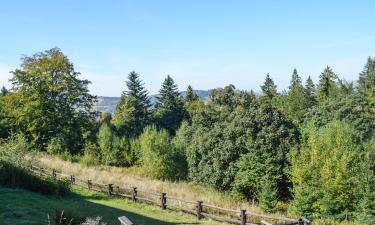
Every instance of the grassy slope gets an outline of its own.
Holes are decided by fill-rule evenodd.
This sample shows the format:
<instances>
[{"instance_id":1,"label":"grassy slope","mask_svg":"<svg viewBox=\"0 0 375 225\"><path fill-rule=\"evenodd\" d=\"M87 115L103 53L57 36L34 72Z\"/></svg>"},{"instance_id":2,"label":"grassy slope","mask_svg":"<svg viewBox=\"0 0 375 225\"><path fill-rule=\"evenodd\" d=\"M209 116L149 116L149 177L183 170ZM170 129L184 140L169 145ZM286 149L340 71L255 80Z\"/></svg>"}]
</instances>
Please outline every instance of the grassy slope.
<instances>
[{"instance_id":1,"label":"grassy slope","mask_svg":"<svg viewBox=\"0 0 375 225\"><path fill-rule=\"evenodd\" d=\"M197 221L195 217L178 212L167 210L162 210L157 207L139 203L133 203L126 199L110 198L104 194L96 193L76 187L73 188L73 195L68 197L49 196L45 196L19 189L0 188L0 225L36 224L35 225L47 224L47 214L53 215L54 209L63 209L85 217L91 217L102 216L104 221L109 225L119 225L118 217L125 215L137 225L144 224L167 225L190 224L203 224L207 225L216 224L222 224L217 222L206 220Z\"/></svg>"}]
</instances>

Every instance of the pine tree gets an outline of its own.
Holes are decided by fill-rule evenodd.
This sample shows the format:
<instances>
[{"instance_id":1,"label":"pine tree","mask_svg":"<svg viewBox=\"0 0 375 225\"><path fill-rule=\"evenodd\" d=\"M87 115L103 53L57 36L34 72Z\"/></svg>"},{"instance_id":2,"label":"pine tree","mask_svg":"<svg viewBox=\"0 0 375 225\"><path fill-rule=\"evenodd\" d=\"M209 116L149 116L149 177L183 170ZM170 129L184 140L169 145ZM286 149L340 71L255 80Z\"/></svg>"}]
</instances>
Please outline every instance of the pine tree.
<instances>
[{"instance_id":1,"label":"pine tree","mask_svg":"<svg viewBox=\"0 0 375 225\"><path fill-rule=\"evenodd\" d=\"M363 70L360 74L358 82L358 90L360 94L366 101L369 106L370 110L370 112L371 110L374 116L375 112L375 57L373 60L370 56Z\"/></svg>"},{"instance_id":2,"label":"pine tree","mask_svg":"<svg viewBox=\"0 0 375 225\"><path fill-rule=\"evenodd\" d=\"M188 85L185 98L185 102L189 103L194 101L199 100L199 96L196 94L191 86L192 85Z\"/></svg>"},{"instance_id":3,"label":"pine tree","mask_svg":"<svg viewBox=\"0 0 375 225\"><path fill-rule=\"evenodd\" d=\"M318 95L318 99L321 101L327 100L329 98L334 97L337 91L337 85L336 80L337 82L337 76L329 66L327 66L321 74L320 77L317 94Z\"/></svg>"},{"instance_id":4,"label":"pine tree","mask_svg":"<svg viewBox=\"0 0 375 225\"><path fill-rule=\"evenodd\" d=\"M267 98L271 99L277 95L277 87L274 83L274 81L270 77L269 73L267 73L266 78L263 85L261 87L262 91L264 96L269 97Z\"/></svg>"},{"instance_id":5,"label":"pine tree","mask_svg":"<svg viewBox=\"0 0 375 225\"><path fill-rule=\"evenodd\" d=\"M306 81L305 88L304 87L304 92L306 104L306 106L311 108L313 106L316 104L316 90L315 85L312 80L310 76L309 76Z\"/></svg>"},{"instance_id":6,"label":"pine tree","mask_svg":"<svg viewBox=\"0 0 375 225\"><path fill-rule=\"evenodd\" d=\"M358 83L358 88L360 92L366 92L373 91L375 87L375 58L373 59L370 57L369 57L365 66L364 67L363 71L360 73Z\"/></svg>"},{"instance_id":7,"label":"pine tree","mask_svg":"<svg viewBox=\"0 0 375 225\"><path fill-rule=\"evenodd\" d=\"M138 75L135 71L131 71L128 76L128 80L126 82L127 90L123 92L120 102L117 106L115 112L113 120L120 134L125 135L132 137L138 136L142 131L144 127L148 124L149 120L150 112L149 110L151 106L150 99L148 93Z\"/></svg>"},{"instance_id":8,"label":"pine tree","mask_svg":"<svg viewBox=\"0 0 375 225\"><path fill-rule=\"evenodd\" d=\"M177 84L175 84L173 79L168 75L164 81L157 97L157 101L155 107L154 115L154 119L159 129L163 128L169 131L169 133L174 134L179 127L182 121L185 116L185 112L182 99L178 90Z\"/></svg>"},{"instance_id":9,"label":"pine tree","mask_svg":"<svg viewBox=\"0 0 375 225\"><path fill-rule=\"evenodd\" d=\"M2 86L0 93L0 96L4 96L8 94L9 92L5 86Z\"/></svg>"},{"instance_id":10,"label":"pine tree","mask_svg":"<svg viewBox=\"0 0 375 225\"><path fill-rule=\"evenodd\" d=\"M292 76L291 82L287 96L287 113L292 120L296 123L302 122L301 121L303 116L306 111L305 108L304 87L303 87L301 79L296 69L294 69Z\"/></svg>"}]
</instances>

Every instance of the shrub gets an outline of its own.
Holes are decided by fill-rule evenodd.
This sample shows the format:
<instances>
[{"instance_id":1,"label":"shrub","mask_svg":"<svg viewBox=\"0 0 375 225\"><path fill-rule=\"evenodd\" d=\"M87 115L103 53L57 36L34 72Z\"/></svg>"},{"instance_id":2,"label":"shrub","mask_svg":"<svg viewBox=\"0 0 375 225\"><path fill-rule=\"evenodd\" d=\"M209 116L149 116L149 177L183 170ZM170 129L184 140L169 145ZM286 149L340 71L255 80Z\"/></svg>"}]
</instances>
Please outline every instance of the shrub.
<instances>
[{"instance_id":1,"label":"shrub","mask_svg":"<svg viewBox=\"0 0 375 225\"><path fill-rule=\"evenodd\" d=\"M66 151L63 140L60 138L55 137L51 139L47 146L47 152L53 155L57 155L61 154Z\"/></svg>"},{"instance_id":2,"label":"shrub","mask_svg":"<svg viewBox=\"0 0 375 225\"><path fill-rule=\"evenodd\" d=\"M90 142L86 142L84 148L84 153L82 157L80 159L80 163L81 163L87 166L95 166L100 164L100 148L97 144Z\"/></svg>"},{"instance_id":3,"label":"shrub","mask_svg":"<svg viewBox=\"0 0 375 225\"><path fill-rule=\"evenodd\" d=\"M172 179L170 180L178 179L182 177L182 173L178 165L180 164L179 154L175 150L171 142L168 132L165 130L157 131L155 127L146 127L139 139L140 141L140 152L143 172L153 178L160 179Z\"/></svg>"},{"instance_id":4,"label":"shrub","mask_svg":"<svg viewBox=\"0 0 375 225\"><path fill-rule=\"evenodd\" d=\"M64 196L70 193L70 180L56 180L51 177L41 177L28 171L27 169L17 166L7 162L2 162L2 166L0 169L0 185L21 188L35 192L47 195L57 195Z\"/></svg>"}]
</instances>

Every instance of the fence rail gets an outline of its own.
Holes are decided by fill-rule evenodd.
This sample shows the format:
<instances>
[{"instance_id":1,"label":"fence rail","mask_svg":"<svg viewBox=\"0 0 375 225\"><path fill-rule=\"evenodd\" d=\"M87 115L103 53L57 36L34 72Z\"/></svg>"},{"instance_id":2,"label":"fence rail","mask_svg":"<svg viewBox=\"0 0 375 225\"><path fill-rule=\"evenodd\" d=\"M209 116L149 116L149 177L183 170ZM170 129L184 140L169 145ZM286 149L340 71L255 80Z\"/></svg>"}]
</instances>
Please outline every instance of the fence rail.
<instances>
[{"instance_id":1,"label":"fence rail","mask_svg":"<svg viewBox=\"0 0 375 225\"><path fill-rule=\"evenodd\" d=\"M152 204L157 205L163 210L168 209L178 210L187 213L192 214L197 216L197 219L210 218L217 221L221 221L235 224L248 225L255 225L255 223L251 223L251 219L258 218L259 224L268 225L273 225L272 223L259 219L270 219L274 221L282 221L285 223L277 223L277 225L310 225L313 223L304 217L298 219L294 219L280 216L273 216L247 211L243 209L239 210L224 208L213 205L207 204L202 201L194 201L172 196L168 196L167 193L158 193L140 190L136 187L131 188L116 186L113 184L102 184L94 182L89 179L86 180L75 176L62 173L55 170L51 170L33 165L30 168L31 171L42 176L51 176L55 179L68 179L73 184L91 190L106 193L111 196L116 196L130 199L135 202L140 201Z\"/></svg>"}]
</instances>

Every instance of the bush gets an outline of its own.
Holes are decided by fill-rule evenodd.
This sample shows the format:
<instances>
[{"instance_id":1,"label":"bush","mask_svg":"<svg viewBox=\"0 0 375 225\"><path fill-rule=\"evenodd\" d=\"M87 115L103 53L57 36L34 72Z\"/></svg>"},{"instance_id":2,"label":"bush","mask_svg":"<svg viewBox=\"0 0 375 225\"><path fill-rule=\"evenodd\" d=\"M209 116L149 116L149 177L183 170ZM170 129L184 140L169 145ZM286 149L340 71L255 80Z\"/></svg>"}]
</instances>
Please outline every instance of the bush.
<instances>
[{"instance_id":1,"label":"bush","mask_svg":"<svg viewBox=\"0 0 375 225\"><path fill-rule=\"evenodd\" d=\"M100 148L97 144L90 142L86 142L84 148L84 153L82 157L80 159L80 163L87 166L95 166L100 164Z\"/></svg>"},{"instance_id":2,"label":"bush","mask_svg":"<svg viewBox=\"0 0 375 225\"><path fill-rule=\"evenodd\" d=\"M51 139L47 146L47 152L53 155L57 155L61 154L66 151L63 140L61 138L57 138L55 137Z\"/></svg>"},{"instance_id":3,"label":"bush","mask_svg":"<svg viewBox=\"0 0 375 225\"><path fill-rule=\"evenodd\" d=\"M291 179L294 185L293 188L294 198L290 207L290 211L297 214L306 214L316 218L335 218L341 220L354 216L358 213L365 219L364 216L368 216L374 218L374 211L375 207L373 194L375 186L374 171L374 162L373 157L366 157L367 154L357 133L354 129L344 122L334 121L321 128L317 128L311 125L306 127L302 137L303 141L299 150L295 150L290 154L291 162Z\"/></svg>"},{"instance_id":4,"label":"bush","mask_svg":"<svg viewBox=\"0 0 375 225\"><path fill-rule=\"evenodd\" d=\"M145 174L146 174L153 178L160 179L167 179L174 180L179 179L183 177L183 173L179 166L181 158L178 153L175 149L172 144L168 133L165 129L158 132L155 127L146 127L139 139L140 141L140 151L142 168Z\"/></svg>"},{"instance_id":5,"label":"bush","mask_svg":"<svg viewBox=\"0 0 375 225\"><path fill-rule=\"evenodd\" d=\"M28 171L26 168L18 167L10 163L2 161L0 171L0 185L12 187L21 188L35 192L47 195L57 195L64 196L70 194L70 180L56 180L51 177L41 177Z\"/></svg>"}]
</instances>

